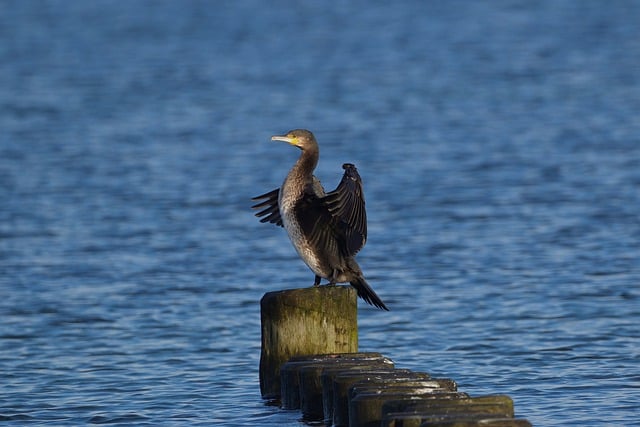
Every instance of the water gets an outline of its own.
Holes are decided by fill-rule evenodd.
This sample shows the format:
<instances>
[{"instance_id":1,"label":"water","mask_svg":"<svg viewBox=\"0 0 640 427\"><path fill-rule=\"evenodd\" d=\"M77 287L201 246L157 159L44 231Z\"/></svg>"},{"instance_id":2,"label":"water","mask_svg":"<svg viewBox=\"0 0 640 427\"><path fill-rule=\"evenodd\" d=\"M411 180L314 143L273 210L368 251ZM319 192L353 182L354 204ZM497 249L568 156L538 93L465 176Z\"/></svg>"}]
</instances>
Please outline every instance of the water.
<instances>
[{"instance_id":1,"label":"water","mask_svg":"<svg viewBox=\"0 0 640 427\"><path fill-rule=\"evenodd\" d=\"M259 396L259 300L265 292L312 284L312 273L299 261L281 229L258 223L249 209L250 197L277 187L298 153L290 147L269 142L269 136L300 126L314 130L323 153L317 174L331 190L340 178L342 161L356 163L364 180L369 213L369 242L358 258L370 282L392 311L386 314L360 303L360 349L389 355L398 366L450 377L470 394L504 393L514 397L517 415L540 425L631 425L639 419L640 363L640 138L640 8L637 2L558 1L522 2L339 2L328 7L319 2L8 1L0 17L0 291L0 418L8 425L299 425L298 415L265 405Z\"/></svg>"}]
</instances>

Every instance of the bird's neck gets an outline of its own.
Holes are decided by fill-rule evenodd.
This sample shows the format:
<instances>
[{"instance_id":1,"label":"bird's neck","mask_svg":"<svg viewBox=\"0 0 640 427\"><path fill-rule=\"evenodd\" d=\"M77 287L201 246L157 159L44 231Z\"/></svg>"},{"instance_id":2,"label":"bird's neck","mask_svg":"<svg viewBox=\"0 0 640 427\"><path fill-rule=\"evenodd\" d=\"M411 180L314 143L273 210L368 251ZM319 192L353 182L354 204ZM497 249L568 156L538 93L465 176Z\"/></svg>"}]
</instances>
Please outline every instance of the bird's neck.
<instances>
[{"instance_id":1,"label":"bird's neck","mask_svg":"<svg viewBox=\"0 0 640 427\"><path fill-rule=\"evenodd\" d=\"M318 162L319 153L317 149L313 150L304 150L297 161L292 168L285 179L280 192L279 203L282 208L295 203L308 188L313 188L313 172Z\"/></svg>"},{"instance_id":2,"label":"bird's neck","mask_svg":"<svg viewBox=\"0 0 640 427\"><path fill-rule=\"evenodd\" d=\"M299 177L303 178L310 181L312 180L313 173L317 165L319 157L319 151L316 146L316 148L305 149L301 154L297 161L292 168L291 172Z\"/></svg>"}]
</instances>

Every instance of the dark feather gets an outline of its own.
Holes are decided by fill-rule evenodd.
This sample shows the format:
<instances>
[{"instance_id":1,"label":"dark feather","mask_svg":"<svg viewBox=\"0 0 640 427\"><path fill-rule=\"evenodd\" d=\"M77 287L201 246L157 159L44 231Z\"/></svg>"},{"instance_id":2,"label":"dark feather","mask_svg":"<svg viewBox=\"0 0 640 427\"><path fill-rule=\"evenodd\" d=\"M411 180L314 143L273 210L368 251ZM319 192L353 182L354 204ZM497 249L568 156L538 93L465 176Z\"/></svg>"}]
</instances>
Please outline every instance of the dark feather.
<instances>
[{"instance_id":1,"label":"dark feather","mask_svg":"<svg viewBox=\"0 0 640 427\"><path fill-rule=\"evenodd\" d=\"M313 188L309 187L305 193L296 204L294 209L296 214L296 220L305 236L308 240L311 246L317 248L317 253L327 258L326 261L332 265L339 263L340 247L343 246L343 238L338 227L334 219L323 202L323 199L319 198Z\"/></svg>"},{"instance_id":2,"label":"dark feather","mask_svg":"<svg viewBox=\"0 0 640 427\"><path fill-rule=\"evenodd\" d=\"M279 194L279 188L266 193L252 198L253 201L257 201L262 200L262 201L252 206L253 209L259 209L265 207L267 207L254 215L258 217L262 217L259 222L265 223L266 222L273 223L279 226L283 226L282 220L280 215L278 202Z\"/></svg>"},{"instance_id":3,"label":"dark feather","mask_svg":"<svg viewBox=\"0 0 640 427\"><path fill-rule=\"evenodd\" d=\"M355 166L349 163L344 163L343 168L345 171L341 181L335 190L327 194L322 201L336 222L338 228L343 236L345 244L344 250L346 256L353 256L363 247L366 242L367 236L367 222L364 197L361 179Z\"/></svg>"},{"instance_id":4,"label":"dark feather","mask_svg":"<svg viewBox=\"0 0 640 427\"><path fill-rule=\"evenodd\" d=\"M368 303L374 306L384 310L389 311L389 310L377 294L373 290L362 276L360 276L350 283L357 291L358 296L360 297Z\"/></svg>"}]
</instances>

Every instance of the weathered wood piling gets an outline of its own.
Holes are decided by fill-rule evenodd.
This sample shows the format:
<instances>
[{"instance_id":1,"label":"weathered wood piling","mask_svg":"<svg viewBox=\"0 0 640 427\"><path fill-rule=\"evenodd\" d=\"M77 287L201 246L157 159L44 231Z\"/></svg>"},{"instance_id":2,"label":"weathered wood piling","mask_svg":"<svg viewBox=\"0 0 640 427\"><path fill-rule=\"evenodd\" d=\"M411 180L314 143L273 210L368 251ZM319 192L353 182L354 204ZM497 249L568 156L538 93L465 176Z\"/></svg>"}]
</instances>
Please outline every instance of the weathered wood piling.
<instances>
[{"instance_id":1,"label":"weathered wood piling","mask_svg":"<svg viewBox=\"0 0 640 427\"><path fill-rule=\"evenodd\" d=\"M261 300L262 334L262 349L260 365L260 384L263 398L279 401L283 409L300 409L304 421L336 426L367 427L417 427L440 426L463 427L483 426L504 427L522 427L531 425L527 420L514 418L514 405L510 397L502 395L472 396L458 390L454 380L446 378L432 378L428 373L396 368L390 359L378 353L358 353L356 292L349 286L322 286L268 293Z\"/></svg>"},{"instance_id":2,"label":"weathered wood piling","mask_svg":"<svg viewBox=\"0 0 640 427\"><path fill-rule=\"evenodd\" d=\"M280 399L280 366L294 356L330 353L354 353L358 352L357 305L355 288L343 286L322 286L266 293L261 300L262 347L260 363L260 382L262 397L268 399Z\"/></svg>"}]
</instances>

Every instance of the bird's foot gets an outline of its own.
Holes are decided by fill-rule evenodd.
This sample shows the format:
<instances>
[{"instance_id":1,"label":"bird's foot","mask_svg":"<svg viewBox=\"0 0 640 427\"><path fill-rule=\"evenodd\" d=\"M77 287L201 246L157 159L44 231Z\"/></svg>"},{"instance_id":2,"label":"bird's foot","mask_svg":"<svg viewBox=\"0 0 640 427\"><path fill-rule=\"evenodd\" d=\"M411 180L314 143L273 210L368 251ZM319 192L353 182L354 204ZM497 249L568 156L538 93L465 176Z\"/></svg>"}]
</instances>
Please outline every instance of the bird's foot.
<instances>
[{"instance_id":1,"label":"bird's foot","mask_svg":"<svg viewBox=\"0 0 640 427\"><path fill-rule=\"evenodd\" d=\"M321 277L317 275L315 277L313 286L316 287L318 287L320 285Z\"/></svg>"}]
</instances>

